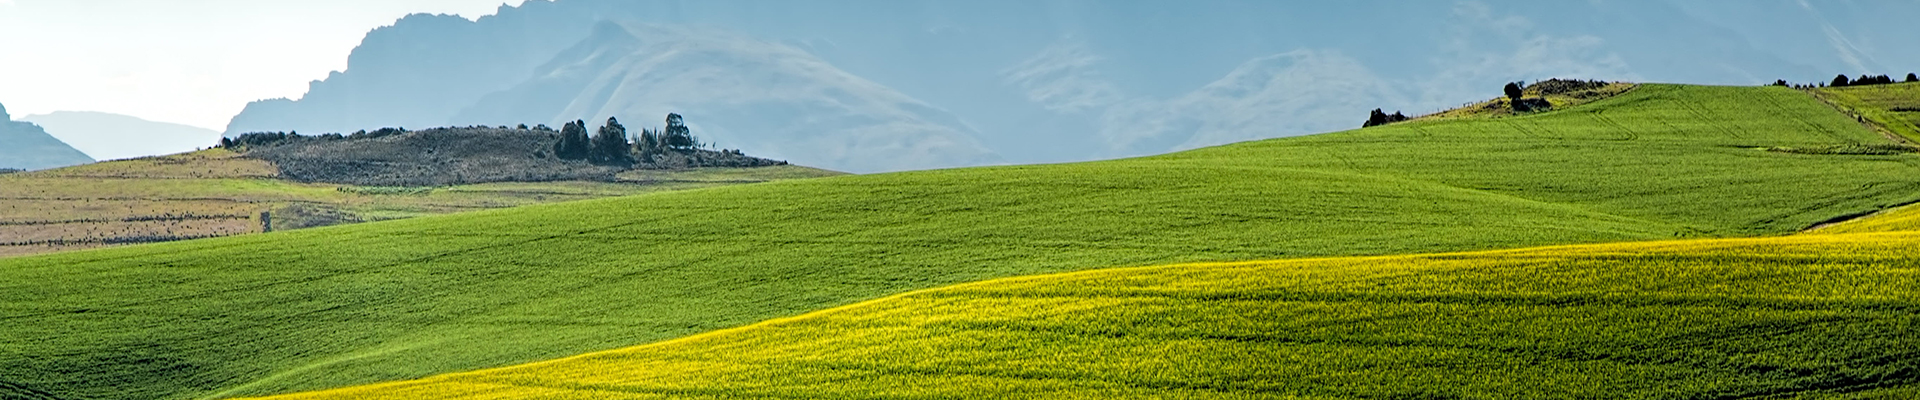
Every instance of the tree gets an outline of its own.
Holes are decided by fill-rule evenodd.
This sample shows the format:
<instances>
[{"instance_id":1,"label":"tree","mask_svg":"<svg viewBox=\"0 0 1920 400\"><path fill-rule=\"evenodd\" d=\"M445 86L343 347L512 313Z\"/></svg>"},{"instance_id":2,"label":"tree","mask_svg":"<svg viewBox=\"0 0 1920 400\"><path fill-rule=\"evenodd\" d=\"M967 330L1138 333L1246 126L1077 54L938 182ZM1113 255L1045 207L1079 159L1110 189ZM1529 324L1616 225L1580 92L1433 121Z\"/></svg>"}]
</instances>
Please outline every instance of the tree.
<instances>
[{"instance_id":1,"label":"tree","mask_svg":"<svg viewBox=\"0 0 1920 400\"><path fill-rule=\"evenodd\" d=\"M627 163L632 161L630 155L630 145L627 140L627 133L625 127L618 122L616 118L610 117L604 126L600 127L591 139L590 160L596 163Z\"/></svg>"},{"instance_id":2,"label":"tree","mask_svg":"<svg viewBox=\"0 0 1920 400\"><path fill-rule=\"evenodd\" d=\"M1363 124L1363 128L1377 126L1386 125L1392 123L1405 121L1410 118L1398 111L1392 114L1385 114L1382 109L1376 109L1371 112L1368 120Z\"/></svg>"},{"instance_id":3,"label":"tree","mask_svg":"<svg viewBox=\"0 0 1920 400\"><path fill-rule=\"evenodd\" d=\"M1363 123L1363 128L1377 126L1385 124L1386 115L1382 109L1376 108L1370 112L1370 115L1366 122Z\"/></svg>"},{"instance_id":4,"label":"tree","mask_svg":"<svg viewBox=\"0 0 1920 400\"><path fill-rule=\"evenodd\" d=\"M1905 82L1920 82L1920 75L1916 75L1915 73L1908 73L1905 79Z\"/></svg>"},{"instance_id":5,"label":"tree","mask_svg":"<svg viewBox=\"0 0 1920 400\"><path fill-rule=\"evenodd\" d=\"M587 159L590 152L590 140L587 135L583 121L576 120L568 123L562 128L558 142L554 146L553 152L556 157L562 159Z\"/></svg>"},{"instance_id":6,"label":"tree","mask_svg":"<svg viewBox=\"0 0 1920 400\"><path fill-rule=\"evenodd\" d=\"M661 134L661 146L667 149L679 151L690 151L699 146L697 139L690 132L689 128L685 126L682 116L676 113L669 113L666 119L667 126Z\"/></svg>"},{"instance_id":7,"label":"tree","mask_svg":"<svg viewBox=\"0 0 1920 400\"><path fill-rule=\"evenodd\" d=\"M1506 95L1510 100L1510 102L1516 102L1523 96L1523 89L1519 82L1509 82L1503 89Z\"/></svg>"},{"instance_id":8,"label":"tree","mask_svg":"<svg viewBox=\"0 0 1920 400\"><path fill-rule=\"evenodd\" d=\"M1790 85L1783 79L1780 79L1773 83L1773 86L1778 86L1785 87Z\"/></svg>"},{"instance_id":9,"label":"tree","mask_svg":"<svg viewBox=\"0 0 1920 400\"><path fill-rule=\"evenodd\" d=\"M1844 87L1850 85L1850 80L1845 74L1841 74L1836 76L1828 86L1829 87Z\"/></svg>"},{"instance_id":10,"label":"tree","mask_svg":"<svg viewBox=\"0 0 1920 400\"><path fill-rule=\"evenodd\" d=\"M652 130L643 128L642 132L635 136L633 143L634 150L633 152L639 154L643 160L651 160L651 156L659 154L663 151L659 134Z\"/></svg>"}]
</instances>

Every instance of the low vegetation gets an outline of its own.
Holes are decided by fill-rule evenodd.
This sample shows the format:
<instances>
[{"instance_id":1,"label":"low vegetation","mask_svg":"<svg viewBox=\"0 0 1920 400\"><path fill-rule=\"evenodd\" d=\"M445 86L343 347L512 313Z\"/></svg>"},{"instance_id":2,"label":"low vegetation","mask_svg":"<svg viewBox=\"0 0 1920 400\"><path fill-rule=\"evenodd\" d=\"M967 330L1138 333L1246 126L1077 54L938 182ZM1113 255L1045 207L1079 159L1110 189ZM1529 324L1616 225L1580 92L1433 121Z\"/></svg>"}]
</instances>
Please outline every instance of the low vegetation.
<instances>
[{"instance_id":1,"label":"low vegetation","mask_svg":"<svg viewBox=\"0 0 1920 400\"><path fill-rule=\"evenodd\" d=\"M918 292L681 339L521 366L279 397L273 399L439 399L812 398L1444 398L1471 399L1552 398L1915 398L1920 392L1920 232L1567 246L1491 252L1164 266L1004 279Z\"/></svg>"},{"instance_id":2,"label":"low vegetation","mask_svg":"<svg viewBox=\"0 0 1920 400\"><path fill-rule=\"evenodd\" d=\"M1920 155L1783 154L1755 148L1886 143L1886 139L1795 89L1648 85L1586 104L1509 117L1417 120L1354 131L1237 144L1153 157L1086 163L956 169L741 185L333 227L0 260L0 383L65 398L212 398L330 388L524 363L665 340L913 291L998 277L1168 263L1477 250L1563 244L1793 233L1820 222L1913 202L1920 190ZM1329 293L1361 316L1319 332L1268 330L1286 319L1200 325L1276 348L1264 354L1223 339L1164 340L1179 318L1235 317L1147 306L1088 309L1084 320L1055 320L1065 332L1127 328L1086 322L1141 321L1143 336L1054 336L1066 350L998 375L915 376L956 390L989 389L1011 376L1033 377L1015 385L1104 385L1123 396L1135 381L1182 394L1263 384L1261 377L1310 375L1326 386L1261 389L1305 393L1424 393L1510 381L1520 390L1600 376L1568 390L1645 387L1627 394L1748 393L1815 388L1855 376L1863 382L1890 382L1909 369L1855 356L1903 329L1904 305L1878 285L1912 284L1814 269L1816 260L1869 263L1897 278L1903 253L1862 253L1864 258L1755 254L1700 258L1663 256L1615 273L1595 265L1614 256L1595 251L1566 257L1581 268L1514 260L1430 266L1416 258L1341 260L1358 272L1287 273L1321 264L1291 264L1213 276L1225 307L1237 296L1232 279L1270 280L1251 293ZM882 357L924 355L928 358L869 363L934 363L985 374L967 352L948 358L903 346L841 349ZM1385 343L1376 351L1305 352L1302 347L1341 329ZM1046 364L1125 366L1065 375L1017 375L1021 371L1057 371ZM1492 372L1383 375L1368 365ZM1006 328L1056 329L1016 323L1036 309L1005 308ZM739 379L724 361L706 365L718 386ZM729 347L740 361L779 352L778 347ZM1378 376L1379 385L1333 386L1339 376ZM1554 298L1547 290L1584 282L1592 289ZM1311 301L1274 303L1312 318ZM1754 277L1749 280L1690 284L1702 276ZM765 376L780 385L827 375ZM1183 368L1162 368L1140 353L1182 362ZM1769 330L1810 320L1818 330ZM887 377L851 367L842 378ZM1480 319L1413 318L1429 311ZM1034 343L1011 336L1002 348L1021 349ZM834 332L849 345L875 338ZM1113 354L1115 362L1073 358L1087 354ZM1753 287L1753 298L1714 296ZM1804 353L1811 343L1829 344L1830 353ZM1287 353L1356 356L1289 359ZM1060 304L1074 305L1083 294L1066 293ZM1664 287L1676 297L1636 293ZM1761 335L1713 336L1741 329ZM1153 315L1127 320L1129 308ZM1265 313L1263 305L1227 311ZM1704 358L1668 358L1691 350ZM1569 353L1591 343L1594 354Z\"/></svg>"}]
</instances>

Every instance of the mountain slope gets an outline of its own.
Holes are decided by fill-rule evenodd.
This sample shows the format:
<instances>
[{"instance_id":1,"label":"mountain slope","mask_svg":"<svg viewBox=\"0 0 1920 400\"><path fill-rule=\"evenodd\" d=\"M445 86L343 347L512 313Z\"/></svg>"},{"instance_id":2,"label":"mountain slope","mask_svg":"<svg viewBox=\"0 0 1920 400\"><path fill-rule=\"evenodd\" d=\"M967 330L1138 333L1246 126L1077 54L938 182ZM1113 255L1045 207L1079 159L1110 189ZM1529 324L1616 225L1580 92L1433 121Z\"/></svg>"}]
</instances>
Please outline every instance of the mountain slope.
<instances>
[{"instance_id":1,"label":"mountain slope","mask_svg":"<svg viewBox=\"0 0 1920 400\"><path fill-rule=\"evenodd\" d=\"M33 170L52 168L89 163L95 160L45 132L41 127L28 122L15 122L7 113L4 106L0 106L0 168Z\"/></svg>"},{"instance_id":2,"label":"mountain slope","mask_svg":"<svg viewBox=\"0 0 1920 400\"><path fill-rule=\"evenodd\" d=\"M488 95L529 81L537 68L590 35L594 23L605 20L711 28L799 49L845 72L950 113L978 132L977 140L1012 163L1057 162L1151 154L1242 140L1307 134L1352 127L1373 107L1418 114L1456 106L1455 100L1490 92L1507 82L1558 77L1733 84L1824 78L1837 71L1905 74L1902 66L1920 63L1904 46L1918 7L1912 4L1763 0L1737 10L1686 0L1620 2L1406 1L1377 0L1313 3L1244 0L1118 3L1075 0L862 0L825 3L775 3L753 0L561 0L526 2L472 22L449 17L410 17L369 35L341 73L316 82L300 100L263 101L235 118L230 134L246 130L344 132L386 126L414 127L484 123L448 119ZM1273 68L1303 53L1315 56L1299 68ZM557 94L534 101L552 108L575 99ZM619 115L630 121L655 120L656 115ZM698 90L646 96L701 95ZM1368 29L1354 30L1352 21L1367 21Z\"/></svg>"},{"instance_id":3,"label":"mountain slope","mask_svg":"<svg viewBox=\"0 0 1920 400\"><path fill-rule=\"evenodd\" d=\"M214 146L219 143L220 133L213 130L185 125L150 121L129 116L108 113L60 111L48 114L23 117L23 121L32 122L43 127L53 136L98 160L110 160L181 153Z\"/></svg>"},{"instance_id":4,"label":"mountain slope","mask_svg":"<svg viewBox=\"0 0 1920 400\"><path fill-rule=\"evenodd\" d=\"M797 49L722 32L601 22L587 38L536 70L534 79L488 96L451 120L495 125L537 120L555 124L576 119L599 120L608 117L663 117L669 113L681 113L703 139L758 155L856 171L922 169L993 163L997 158L975 139L972 130L950 114L871 82L855 77Z\"/></svg>"},{"instance_id":5,"label":"mountain slope","mask_svg":"<svg viewBox=\"0 0 1920 400\"><path fill-rule=\"evenodd\" d=\"M1913 155L1820 155L1771 152L1763 149L1883 142L1883 138L1806 95L1790 89L1644 85L1618 97L1552 112L1510 118L1412 122L1308 137L1235 144L1155 157L1087 163L941 170L747 185L249 236L1 260L0 323L0 380L69 398L189 398L278 393L411 378L540 360L663 340L915 290L1004 276L1166 263L1467 250L1698 236L1764 235L1793 232L1821 221L1913 201L1920 186L1920 158Z\"/></svg>"},{"instance_id":6,"label":"mountain slope","mask_svg":"<svg viewBox=\"0 0 1920 400\"><path fill-rule=\"evenodd\" d=\"M227 137L255 131L298 131L310 134L343 133L387 127L465 126L448 123L447 118L484 95L528 79L532 69L583 36L595 18L592 10L561 7L549 1L528 2L511 12L472 21L453 15L411 15L368 33L347 59L347 69L311 83L307 92L299 99L270 99L249 103L225 128ZM540 121L514 121L520 124Z\"/></svg>"},{"instance_id":7,"label":"mountain slope","mask_svg":"<svg viewBox=\"0 0 1920 400\"><path fill-rule=\"evenodd\" d=\"M902 396L933 398L1649 398L1861 398L1910 398L1920 394L1920 315L1920 232L1824 235L1569 246L1491 252L1163 266L1002 279L924 291L660 343L514 367L273 398L278 399L608 399L676 397L707 398L852 398Z\"/></svg>"}]
</instances>

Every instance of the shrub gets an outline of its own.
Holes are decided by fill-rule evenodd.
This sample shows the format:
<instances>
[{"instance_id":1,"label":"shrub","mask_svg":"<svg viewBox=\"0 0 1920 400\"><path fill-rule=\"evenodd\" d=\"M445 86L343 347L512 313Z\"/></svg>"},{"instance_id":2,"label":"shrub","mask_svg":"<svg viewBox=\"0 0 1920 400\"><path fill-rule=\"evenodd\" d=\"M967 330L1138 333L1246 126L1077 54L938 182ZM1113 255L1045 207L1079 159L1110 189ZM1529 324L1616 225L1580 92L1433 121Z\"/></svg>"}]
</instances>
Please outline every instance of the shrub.
<instances>
[{"instance_id":1,"label":"shrub","mask_svg":"<svg viewBox=\"0 0 1920 400\"><path fill-rule=\"evenodd\" d=\"M1363 124L1363 128L1384 125L1392 123L1405 121L1410 118L1398 111L1392 114L1385 114L1382 109L1376 109L1371 112L1368 120Z\"/></svg>"}]
</instances>

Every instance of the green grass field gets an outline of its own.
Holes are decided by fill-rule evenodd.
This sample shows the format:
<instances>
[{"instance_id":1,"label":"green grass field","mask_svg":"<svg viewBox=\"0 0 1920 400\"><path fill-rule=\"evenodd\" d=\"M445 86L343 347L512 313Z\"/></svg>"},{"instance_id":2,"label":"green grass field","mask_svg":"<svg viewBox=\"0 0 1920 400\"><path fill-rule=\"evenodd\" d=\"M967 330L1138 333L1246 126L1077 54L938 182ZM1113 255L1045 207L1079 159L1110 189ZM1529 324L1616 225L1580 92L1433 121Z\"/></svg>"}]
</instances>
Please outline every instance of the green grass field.
<instances>
[{"instance_id":1,"label":"green grass field","mask_svg":"<svg viewBox=\"0 0 1920 400\"><path fill-rule=\"evenodd\" d=\"M119 244L257 233L267 228L259 216L269 211L275 229L283 230L322 225L405 218L487 209L749 183L840 175L833 172L797 166L733 169L706 169L663 171L629 171L616 182L517 182L437 187L394 188L302 183L277 178L274 166L220 148L192 153L98 163L52 170L0 175L0 257L109 246Z\"/></svg>"},{"instance_id":2,"label":"green grass field","mask_svg":"<svg viewBox=\"0 0 1920 400\"><path fill-rule=\"evenodd\" d=\"M1336 258L1118 269L1004 279L930 290L650 345L513 367L281 397L277 400L386 399L933 398L1430 398L1442 399L1917 398L1920 389L1920 232L1627 243L1411 256Z\"/></svg>"},{"instance_id":3,"label":"green grass field","mask_svg":"<svg viewBox=\"0 0 1920 400\"><path fill-rule=\"evenodd\" d=\"M1920 142L1920 83L1897 83L1893 84L1822 88L1813 90L1817 95L1844 111L1867 120L1895 135L1902 137L1911 142Z\"/></svg>"},{"instance_id":4,"label":"green grass field","mask_svg":"<svg viewBox=\"0 0 1920 400\"><path fill-rule=\"evenodd\" d=\"M271 394L405 379L536 361L654 342L917 290L1000 277L1167 263L1478 250L1562 244L1792 233L1826 220L1920 199L1920 156L1790 154L1764 149L1886 142L1884 138L1804 94L1790 89L1643 85L1626 94L1582 106L1518 117L1404 123L1370 129L1230 145L1154 157L1087 163L959 169L791 181L690 190L355 225L0 260L0 387L20 387L66 398L197 398Z\"/></svg>"}]
</instances>

